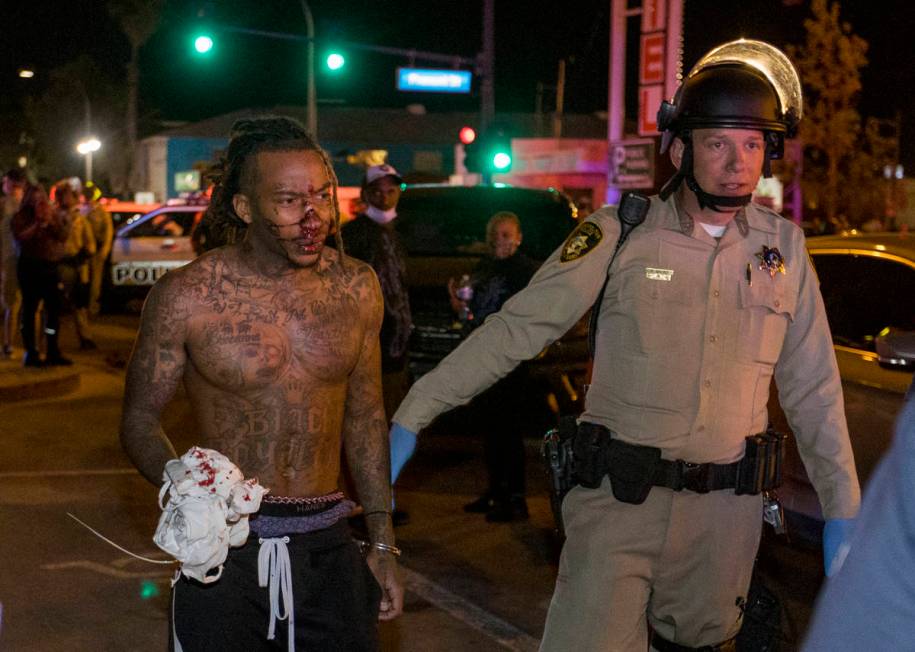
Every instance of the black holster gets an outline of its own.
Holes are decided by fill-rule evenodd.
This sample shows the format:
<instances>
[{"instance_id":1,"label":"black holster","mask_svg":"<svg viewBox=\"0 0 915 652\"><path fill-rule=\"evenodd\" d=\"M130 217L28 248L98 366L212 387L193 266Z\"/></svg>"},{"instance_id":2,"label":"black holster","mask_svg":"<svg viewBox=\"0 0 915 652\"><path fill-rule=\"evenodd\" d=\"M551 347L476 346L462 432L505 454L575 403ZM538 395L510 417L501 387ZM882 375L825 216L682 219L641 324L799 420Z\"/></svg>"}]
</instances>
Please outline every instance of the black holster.
<instances>
[{"instance_id":1,"label":"black holster","mask_svg":"<svg viewBox=\"0 0 915 652\"><path fill-rule=\"evenodd\" d=\"M623 502L634 504L642 504L650 491L661 456L658 448L628 444L612 438L610 429L586 421L579 424L573 447L575 464L574 469L576 481L584 487L594 489L599 487L605 475L609 476L614 497Z\"/></svg>"},{"instance_id":2,"label":"black holster","mask_svg":"<svg viewBox=\"0 0 915 652\"><path fill-rule=\"evenodd\" d=\"M745 455L738 463L735 493L739 495L747 494L752 495L777 488L781 484L784 464L786 434L776 432L770 425L765 432L746 438Z\"/></svg>"},{"instance_id":3,"label":"black holster","mask_svg":"<svg viewBox=\"0 0 915 652\"><path fill-rule=\"evenodd\" d=\"M559 533L564 533L561 506L565 496L575 485L573 444L577 430L576 418L572 415L560 418L559 427L549 430L544 437L541 448L541 454L550 482L550 504Z\"/></svg>"},{"instance_id":4,"label":"black holster","mask_svg":"<svg viewBox=\"0 0 915 652\"><path fill-rule=\"evenodd\" d=\"M746 454L741 460L729 464L699 463L662 459L660 448L627 443L613 437L613 433L604 426L583 421L578 426L572 445L572 459L575 481L583 487L593 489L599 487L605 475L609 477L614 498L622 502L641 505L646 499L652 486L661 486L677 491L688 490L699 493L723 489L734 489L736 494L757 494L777 488L781 484L786 436L772 430L746 438Z\"/></svg>"}]
</instances>

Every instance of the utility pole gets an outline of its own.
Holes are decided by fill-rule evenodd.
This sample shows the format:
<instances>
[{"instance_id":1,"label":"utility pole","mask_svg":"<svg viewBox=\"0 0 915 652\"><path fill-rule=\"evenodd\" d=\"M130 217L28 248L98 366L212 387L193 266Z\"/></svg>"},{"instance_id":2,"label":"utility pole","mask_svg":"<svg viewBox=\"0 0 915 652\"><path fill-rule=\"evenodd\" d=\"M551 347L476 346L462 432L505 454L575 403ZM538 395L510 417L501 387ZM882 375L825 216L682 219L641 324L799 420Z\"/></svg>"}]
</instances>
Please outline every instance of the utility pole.
<instances>
[{"instance_id":1,"label":"utility pole","mask_svg":"<svg viewBox=\"0 0 915 652\"><path fill-rule=\"evenodd\" d=\"M494 100L494 0L483 0L483 35L482 50L478 58L481 78L481 109L480 132L484 133L494 120L495 111Z\"/></svg>"},{"instance_id":2,"label":"utility pole","mask_svg":"<svg viewBox=\"0 0 915 652\"><path fill-rule=\"evenodd\" d=\"M553 117L553 138L560 139L562 132L562 124L564 108L565 69L566 59L560 59L558 66L556 93L556 105Z\"/></svg>"},{"instance_id":3,"label":"utility pole","mask_svg":"<svg viewBox=\"0 0 915 652\"><path fill-rule=\"evenodd\" d=\"M314 52L314 41L315 37L313 16L309 6L307 0L300 0L301 7L306 21L307 52L306 65L308 73L307 88L306 126L307 130L313 138L317 139L317 113L316 98Z\"/></svg>"}]
</instances>

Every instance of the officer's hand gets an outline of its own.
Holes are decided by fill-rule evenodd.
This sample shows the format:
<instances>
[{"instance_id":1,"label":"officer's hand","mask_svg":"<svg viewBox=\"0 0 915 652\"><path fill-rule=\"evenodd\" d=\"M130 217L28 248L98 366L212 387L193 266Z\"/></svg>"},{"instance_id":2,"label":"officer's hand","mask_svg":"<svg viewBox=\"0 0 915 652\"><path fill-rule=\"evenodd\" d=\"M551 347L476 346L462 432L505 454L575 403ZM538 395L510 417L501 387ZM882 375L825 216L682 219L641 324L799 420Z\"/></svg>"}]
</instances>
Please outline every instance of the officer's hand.
<instances>
[{"instance_id":1,"label":"officer's hand","mask_svg":"<svg viewBox=\"0 0 915 652\"><path fill-rule=\"evenodd\" d=\"M393 485L407 461L411 458L415 450L417 442L417 434L408 430L396 422L392 424L389 437L391 453L391 484Z\"/></svg>"},{"instance_id":2,"label":"officer's hand","mask_svg":"<svg viewBox=\"0 0 915 652\"><path fill-rule=\"evenodd\" d=\"M831 576L840 569L849 550L849 541L856 519L830 519L826 521L823 533L823 547L825 572L827 577Z\"/></svg>"}]
</instances>

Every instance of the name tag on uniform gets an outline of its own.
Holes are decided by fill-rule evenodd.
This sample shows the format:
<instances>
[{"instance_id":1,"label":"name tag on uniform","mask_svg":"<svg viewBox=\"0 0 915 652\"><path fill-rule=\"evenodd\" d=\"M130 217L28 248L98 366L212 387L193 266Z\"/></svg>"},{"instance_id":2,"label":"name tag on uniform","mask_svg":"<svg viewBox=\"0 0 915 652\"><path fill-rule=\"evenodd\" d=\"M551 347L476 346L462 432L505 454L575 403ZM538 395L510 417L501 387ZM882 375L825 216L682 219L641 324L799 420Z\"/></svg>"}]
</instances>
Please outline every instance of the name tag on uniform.
<instances>
[{"instance_id":1,"label":"name tag on uniform","mask_svg":"<svg viewBox=\"0 0 915 652\"><path fill-rule=\"evenodd\" d=\"M659 281L671 281L675 270L655 268L646 268L646 278Z\"/></svg>"}]
</instances>

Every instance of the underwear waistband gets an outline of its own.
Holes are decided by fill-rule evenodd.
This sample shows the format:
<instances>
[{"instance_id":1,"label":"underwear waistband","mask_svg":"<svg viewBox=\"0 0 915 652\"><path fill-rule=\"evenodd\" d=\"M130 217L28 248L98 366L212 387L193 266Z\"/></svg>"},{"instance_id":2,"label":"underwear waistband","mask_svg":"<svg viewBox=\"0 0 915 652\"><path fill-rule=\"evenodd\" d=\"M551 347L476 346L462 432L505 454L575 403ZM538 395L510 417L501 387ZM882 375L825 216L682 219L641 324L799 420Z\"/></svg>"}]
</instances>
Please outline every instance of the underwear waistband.
<instances>
[{"instance_id":1,"label":"underwear waistband","mask_svg":"<svg viewBox=\"0 0 915 652\"><path fill-rule=\"evenodd\" d=\"M258 513L249 519L249 524L252 534L262 538L268 538L296 534L306 534L330 527L348 516L355 506L354 502L340 497L330 502L315 504L262 503L261 508Z\"/></svg>"}]
</instances>

